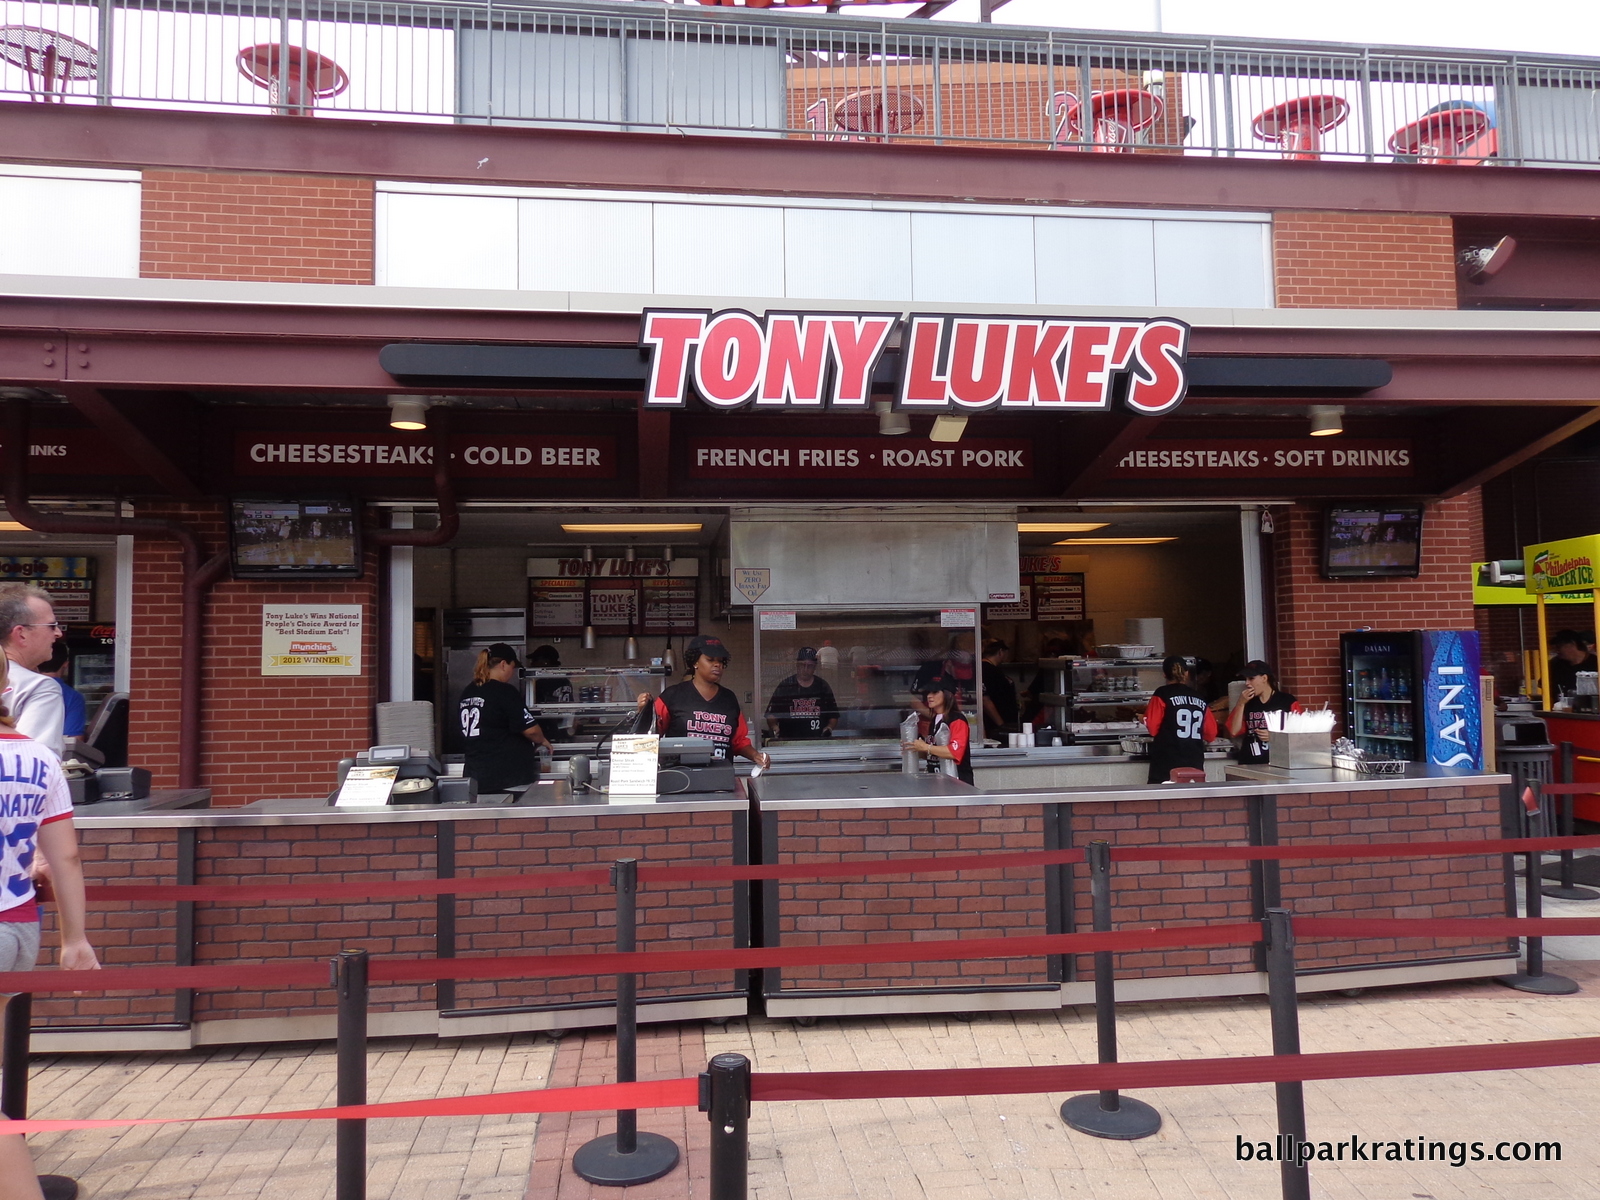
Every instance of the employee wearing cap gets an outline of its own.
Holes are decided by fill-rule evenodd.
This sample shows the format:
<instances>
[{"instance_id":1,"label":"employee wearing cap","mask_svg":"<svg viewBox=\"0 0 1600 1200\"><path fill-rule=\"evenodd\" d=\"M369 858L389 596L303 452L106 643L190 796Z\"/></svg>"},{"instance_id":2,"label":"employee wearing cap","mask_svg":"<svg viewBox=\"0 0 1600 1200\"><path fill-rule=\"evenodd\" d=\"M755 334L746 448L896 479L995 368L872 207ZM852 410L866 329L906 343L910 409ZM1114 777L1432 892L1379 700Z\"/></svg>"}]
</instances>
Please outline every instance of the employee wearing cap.
<instances>
[{"instance_id":1,"label":"employee wearing cap","mask_svg":"<svg viewBox=\"0 0 1600 1200\"><path fill-rule=\"evenodd\" d=\"M768 728L774 735L786 739L813 739L830 737L839 720L838 705L829 683L815 675L820 653L812 647L802 647L796 652L796 672L778 683L768 703L765 715Z\"/></svg>"},{"instance_id":2,"label":"employee wearing cap","mask_svg":"<svg viewBox=\"0 0 1600 1200\"><path fill-rule=\"evenodd\" d=\"M462 693L459 704L459 726L465 747L465 772L477 782L480 793L497 793L536 782L541 770L536 745L549 746L549 741L523 703L523 698L511 681L516 676L521 655L507 643L496 643L479 653L472 682Z\"/></svg>"},{"instance_id":3,"label":"employee wearing cap","mask_svg":"<svg viewBox=\"0 0 1600 1200\"><path fill-rule=\"evenodd\" d=\"M1237 755L1238 761L1247 764L1266 763L1269 758L1269 732L1266 716L1268 712L1302 712L1295 696L1279 689L1278 681L1269 664L1260 660L1252 660L1246 664L1241 673L1246 685L1228 715L1227 729L1230 736L1242 738Z\"/></svg>"},{"instance_id":4,"label":"employee wearing cap","mask_svg":"<svg viewBox=\"0 0 1600 1200\"><path fill-rule=\"evenodd\" d=\"M719 683L730 655L724 643L714 636L696 635L685 650L685 670L691 675L688 680L665 688L653 701L653 725L662 737L694 737L712 742L712 760L725 761L737 753L764 768L770 765L768 756L755 748L735 693ZM648 693L641 693L638 698L641 717L652 700Z\"/></svg>"},{"instance_id":5,"label":"employee wearing cap","mask_svg":"<svg viewBox=\"0 0 1600 1200\"><path fill-rule=\"evenodd\" d=\"M1217 737L1217 722L1204 697L1188 683L1188 675L1194 660L1171 655L1162 662L1166 683L1153 693L1145 714L1145 722L1151 736L1148 783L1169 783L1171 771L1181 768L1204 770L1205 746Z\"/></svg>"},{"instance_id":6,"label":"employee wearing cap","mask_svg":"<svg viewBox=\"0 0 1600 1200\"><path fill-rule=\"evenodd\" d=\"M958 706L959 682L945 675L939 675L923 684L921 689L923 701L933 715L927 735L909 743L908 747L929 756L929 771L958 779L967 784L975 783L971 761L971 737L970 728Z\"/></svg>"}]
</instances>

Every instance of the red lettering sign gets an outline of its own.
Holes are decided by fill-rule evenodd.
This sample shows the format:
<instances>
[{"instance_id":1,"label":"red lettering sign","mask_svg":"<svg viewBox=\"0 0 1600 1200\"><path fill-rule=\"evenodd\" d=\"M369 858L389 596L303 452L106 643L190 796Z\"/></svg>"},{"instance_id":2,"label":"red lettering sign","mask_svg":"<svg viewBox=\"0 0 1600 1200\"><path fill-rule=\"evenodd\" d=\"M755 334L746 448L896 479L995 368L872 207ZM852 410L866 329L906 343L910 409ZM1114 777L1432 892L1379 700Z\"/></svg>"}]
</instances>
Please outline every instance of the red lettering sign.
<instances>
[{"instance_id":1,"label":"red lettering sign","mask_svg":"<svg viewBox=\"0 0 1600 1200\"><path fill-rule=\"evenodd\" d=\"M1105 409L1120 394L1136 412L1153 415L1170 411L1184 399L1189 326L1169 318L1129 321L1085 321L914 313L904 320L880 313L770 313L763 318L741 310L646 310L639 342L653 363L645 400L646 407L682 407L691 389L712 407L731 409L753 402L761 407L862 408L869 402L872 370L895 330L903 325L898 408L917 411L982 410L993 407Z\"/></svg>"}]
</instances>

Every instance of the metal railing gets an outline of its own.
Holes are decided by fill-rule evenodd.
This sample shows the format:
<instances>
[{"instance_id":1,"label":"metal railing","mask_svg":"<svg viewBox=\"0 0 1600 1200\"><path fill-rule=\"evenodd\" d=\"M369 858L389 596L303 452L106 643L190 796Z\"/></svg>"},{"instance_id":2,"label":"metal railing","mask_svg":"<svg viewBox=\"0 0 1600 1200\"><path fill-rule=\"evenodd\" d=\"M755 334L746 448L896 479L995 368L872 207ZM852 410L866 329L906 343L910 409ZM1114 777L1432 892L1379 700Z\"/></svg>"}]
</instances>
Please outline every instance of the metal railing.
<instances>
[{"instance_id":1,"label":"metal railing","mask_svg":"<svg viewBox=\"0 0 1600 1200\"><path fill-rule=\"evenodd\" d=\"M0 99L184 109L559 127L1239 157L1571 165L1600 165L1600 60L1398 48L1086 33L690 7L625 0L458 0L452 4L371 0L0 0Z\"/></svg>"}]
</instances>

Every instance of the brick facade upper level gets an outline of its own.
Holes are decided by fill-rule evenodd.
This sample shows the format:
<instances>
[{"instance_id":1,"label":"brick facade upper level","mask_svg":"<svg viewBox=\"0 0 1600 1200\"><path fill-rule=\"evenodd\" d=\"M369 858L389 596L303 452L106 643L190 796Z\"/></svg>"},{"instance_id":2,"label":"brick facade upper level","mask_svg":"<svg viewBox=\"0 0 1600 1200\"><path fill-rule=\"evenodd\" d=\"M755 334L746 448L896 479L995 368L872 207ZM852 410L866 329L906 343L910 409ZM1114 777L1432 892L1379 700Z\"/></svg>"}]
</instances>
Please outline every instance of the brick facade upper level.
<instances>
[{"instance_id":1,"label":"brick facade upper level","mask_svg":"<svg viewBox=\"0 0 1600 1200\"><path fill-rule=\"evenodd\" d=\"M1277 306L1296 308L1454 309L1458 306L1452 221L1448 216L1323 212L1289 212L1274 214L1273 249Z\"/></svg>"}]
</instances>

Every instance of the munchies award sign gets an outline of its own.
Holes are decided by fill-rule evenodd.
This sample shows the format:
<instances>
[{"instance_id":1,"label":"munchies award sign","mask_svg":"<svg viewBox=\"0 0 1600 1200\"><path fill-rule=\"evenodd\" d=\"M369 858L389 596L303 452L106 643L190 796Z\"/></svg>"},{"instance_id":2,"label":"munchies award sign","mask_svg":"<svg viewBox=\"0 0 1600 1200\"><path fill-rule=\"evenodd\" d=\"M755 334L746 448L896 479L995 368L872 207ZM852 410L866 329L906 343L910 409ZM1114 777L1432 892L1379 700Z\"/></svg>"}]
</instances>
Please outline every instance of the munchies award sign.
<instances>
[{"instance_id":1,"label":"munchies award sign","mask_svg":"<svg viewBox=\"0 0 1600 1200\"><path fill-rule=\"evenodd\" d=\"M932 413L1038 410L1106 410L1118 399L1136 414L1158 415L1175 409L1186 395L1189 325L1171 318L1107 319L831 312L770 312L763 318L742 310L650 309L643 313L640 346L651 362L646 408L682 408L692 392L712 408L863 410L870 406L873 375L881 356L899 334L900 366L893 405L900 411Z\"/></svg>"}]
</instances>

